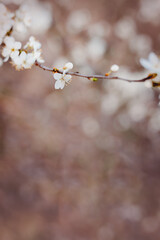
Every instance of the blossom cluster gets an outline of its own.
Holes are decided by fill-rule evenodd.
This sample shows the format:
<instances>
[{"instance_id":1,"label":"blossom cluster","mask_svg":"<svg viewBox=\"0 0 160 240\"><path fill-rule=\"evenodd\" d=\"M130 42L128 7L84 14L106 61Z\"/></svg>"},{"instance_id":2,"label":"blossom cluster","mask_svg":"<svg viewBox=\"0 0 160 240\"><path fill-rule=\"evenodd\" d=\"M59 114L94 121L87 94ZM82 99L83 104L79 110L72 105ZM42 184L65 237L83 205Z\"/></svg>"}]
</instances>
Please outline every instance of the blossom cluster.
<instances>
[{"instance_id":1,"label":"blossom cluster","mask_svg":"<svg viewBox=\"0 0 160 240\"><path fill-rule=\"evenodd\" d=\"M41 55L42 52L41 47L41 43L32 36L29 39L27 43L23 47L21 42L16 40L12 35L13 31L24 33L31 24L31 17L29 13L27 6L22 4L15 12L10 12L4 4L0 3L0 44L2 48L1 54L2 58L0 56L0 67L5 62L11 59L11 63L17 70L30 69L34 64L39 65L44 62L44 61ZM73 63L69 62L61 68L57 69L53 68L53 76L55 80L55 89L63 89L65 85L67 85L71 82L72 76L76 74L69 71L73 68ZM140 63L143 67L150 71L155 73L160 74L160 58L153 52L149 54L148 59L141 58ZM111 74L118 71L120 67L116 64L113 64L111 67L109 72L104 75L108 76ZM86 77L90 80L96 81L98 77ZM98 45L102 45L101 44L98 40ZM95 44L91 49L95 48ZM97 46L97 40L96 43Z\"/></svg>"},{"instance_id":2,"label":"blossom cluster","mask_svg":"<svg viewBox=\"0 0 160 240\"><path fill-rule=\"evenodd\" d=\"M151 52L148 57L148 59L141 58L140 61L141 65L146 69L152 72L154 72L158 74L160 74L160 58L153 52Z\"/></svg>"},{"instance_id":3,"label":"blossom cluster","mask_svg":"<svg viewBox=\"0 0 160 240\"><path fill-rule=\"evenodd\" d=\"M21 5L19 9L12 13L8 10L4 4L0 3L0 45L3 46L1 54L4 59L0 58L0 65L6 62L10 59L12 64L17 70L30 69L36 61L38 63L43 63L44 61L41 55L41 43L34 38L36 37L31 36L26 44L22 48L22 44L20 41L16 41L14 37L11 35L14 30L18 32L25 32L28 27L29 27L31 23L31 19L28 13L26 5ZM63 89L65 85L67 85L71 80L72 76L66 73L73 68L73 64L69 62L62 68L59 68L58 71L53 74L55 80L55 89Z\"/></svg>"},{"instance_id":4,"label":"blossom cluster","mask_svg":"<svg viewBox=\"0 0 160 240\"><path fill-rule=\"evenodd\" d=\"M6 35L12 28L14 24L14 19L13 21L14 15L14 14L8 11L8 10L5 6L4 4L0 3L0 44L2 44L3 40Z\"/></svg>"},{"instance_id":5,"label":"blossom cluster","mask_svg":"<svg viewBox=\"0 0 160 240\"><path fill-rule=\"evenodd\" d=\"M0 32L0 44L3 46L1 54L3 58L4 59L0 61L1 65L5 62L6 62L10 59L13 66L18 70L31 68L33 64L37 61L41 63L45 61L41 58L41 43L34 38L35 37L30 37L29 40L24 47L22 47L22 43L20 41L16 41L14 37L10 35L12 34L13 30L19 32L23 32L30 26L31 22L31 20L28 9L27 9L26 5L21 5L19 9L12 13L8 10L4 4L0 3L0 27L1 25Z\"/></svg>"},{"instance_id":6,"label":"blossom cluster","mask_svg":"<svg viewBox=\"0 0 160 240\"><path fill-rule=\"evenodd\" d=\"M30 28L31 22L31 17L28 10L26 5L21 5L19 9L14 12L10 12L6 7L4 4L0 3L0 43L1 45L6 35L10 34L10 33L14 28L14 31L18 32L22 32L26 31L29 26Z\"/></svg>"},{"instance_id":7,"label":"blossom cluster","mask_svg":"<svg viewBox=\"0 0 160 240\"><path fill-rule=\"evenodd\" d=\"M2 55L4 58L4 62L8 61L9 58L11 58L11 62L16 69L19 70L24 69L28 69L32 67L32 66L35 62L36 61L43 63L44 61L41 57L41 45L34 37L30 37L29 40L23 48L21 42L15 41L15 39L14 38L10 36L6 36L3 41L5 45L2 50Z\"/></svg>"}]
</instances>

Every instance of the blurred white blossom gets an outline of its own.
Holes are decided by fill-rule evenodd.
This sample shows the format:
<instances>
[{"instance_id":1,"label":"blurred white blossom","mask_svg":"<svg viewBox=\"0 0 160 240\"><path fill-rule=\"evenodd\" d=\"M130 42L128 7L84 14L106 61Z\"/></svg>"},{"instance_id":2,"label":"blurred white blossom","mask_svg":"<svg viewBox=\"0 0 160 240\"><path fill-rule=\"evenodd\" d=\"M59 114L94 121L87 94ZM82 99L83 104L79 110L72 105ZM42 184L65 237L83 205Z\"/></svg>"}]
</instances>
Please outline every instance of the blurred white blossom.
<instances>
[{"instance_id":1,"label":"blurred white blossom","mask_svg":"<svg viewBox=\"0 0 160 240\"><path fill-rule=\"evenodd\" d=\"M88 43L86 47L86 50L88 54L88 57L94 60L94 59L99 60L105 53L108 47L106 40L100 37L93 37Z\"/></svg>"},{"instance_id":2,"label":"blurred white blossom","mask_svg":"<svg viewBox=\"0 0 160 240\"><path fill-rule=\"evenodd\" d=\"M42 34L46 32L51 26L53 20L51 4L47 2L43 2L36 0L29 0L27 1L21 1L23 2L19 9L16 11L15 26L15 31L13 32L14 36L15 36L20 39L23 40L31 34Z\"/></svg>"},{"instance_id":3,"label":"blurred white blossom","mask_svg":"<svg viewBox=\"0 0 160 240\"><path fill-rule=\"evenodd\" d=\"M153 22L155 25L159 23L159 19L160 15L159 16L160 10L160 1L158 0L151 1L149 0L141 0L140 3L139 16L141 21L149 22Z\"/></svg>"},{"instance_id":4,"label":"blurred white blossom","mask_svg":"<svg viewBox=\"0 0 160 240\"><path fill-rule=\"evenodd\" d=\"M141 58L140 61L141 65L148 70L152 72L160 74L160 58L153 52L151 52L148 57L148 59Z\"/></svg>"},{"instance_id":5,"label":"blurred white blossom","mask_svg":"<svg viewBox=\"0 0 160 240\"><path fill-rule=\"evenodd\" d=\"M82 124L82 129L85 135L92 138L92 137L96 137L98 134L100 130L100 126L97 120L91 117L87 117L83 119Z\"/></svg>"},{"instance_id":6,"label":"blurred white blossom","mask_svg":"<svg viewBox=\"0 0 160 240\"><path fill-rule=\"evenodd\" d=\"M108 22L105 22L101 21L103 22L98 22L91 25L90 26L88 29L88 34L91 38L96 36L99 37L108 37L111 31L111 27Z\"/></svg>"},{"instance_id":7,"label":"blurred white blossom","mask_svg":"<svg viewBox=\"0 0 160 240\"><path fill-rule=\"evenodd\" d=\"M136 33L136 25L133 19L129 17L124 17L124 18L119 20L116 24L114 29L115 31L116 36L122 39L128 39L133 37Z\"/></svg>"},{"instance_id":8,"label":"blurred white blossom","mask_svg":"<svg viewBox=\"0 0 160 240\"><path fill-rule=\"evenodd\" d=\"M151 51L152 47L152 39L147 35L143 34L137 35L139 34L135 35L131 38L129 40L129 47L131 51L135 53L139 56L140 56L150 51Z\"/></svg>"},{"instance_id":9,"label":"blurred white blossom","mask_svg":"<svg viewBox=\"0 0 160 240\"><path fill-rule=\"evenodd\" d=\"M26 32L28 27L30 27L31 23L31 18L30 11L29 7L25 4L22 4L20 7L15 13L14 29L19 32Z\"/></svg>"},{"instance_id":10,"label":"blurred white blossom","mask_svg":"<svg viewBox=\"0 0 160 240\"><path fill-rule=\"evenodd\" d=\"M78 45L73 46L71 50L71 55L76 65L80 65L84 66L84 63L86 66L88 62L87 61L87 52L85 46L81 44L76 44Z\"/></svg>"},{"instance_id":11,"label":"blurred white blossom","mask_svg":"<svg viewBox=\"0 0 160 240\"><path fill-rule=\"evenodd\" d=\"M81 9L83 10L78 10L73 12L69 17L68 21L67 22L67 28L70 33L74 33L76 34L86 29L88 22L89 24L90 18L90 13L85 9L86 10Z\"/></svg>"},{"instance_id":12,"label":"blurred white blossom","mask_svg":"<svg viewBox=\"0 0 160 240\"><path fill-rule=\"evenodd\" d=\"M3 41L3 37L4 38L8 31L10 31L12 27L14 22L12 18L13 18L14 14L13 14L10 12L8 10L5 6L4 4L0 3L0 45Z\"/></svg>"},{"instance_id":13,"label":"blurred white blossom","mask_svg":"<svg viewBox=\"0 0 160 240\"><path fill-rule=\"evenodd\" d=\"M101 100L101 110L104 114L109 115L113 115L118 109L121 103L119 99L118 94L114 93L109 93L111 94L106 94Z\"/></svg>"},{"instance_id":14,"label":"blurred white blossom","mask_svg":"<svg viewBox=\"0 0 160 240\"><path fill-rule=\"evenodd\" d=\"M30 14L32 21L32 23L30 27L30 32L33 34L42 34L46 32L51 26L53 21L52 11L52 7L50 3L43 1L45 2L41 2L36 0L33 1L33 0L28 3L28 5L30 10Z\"/></svg>"}]
</instances>

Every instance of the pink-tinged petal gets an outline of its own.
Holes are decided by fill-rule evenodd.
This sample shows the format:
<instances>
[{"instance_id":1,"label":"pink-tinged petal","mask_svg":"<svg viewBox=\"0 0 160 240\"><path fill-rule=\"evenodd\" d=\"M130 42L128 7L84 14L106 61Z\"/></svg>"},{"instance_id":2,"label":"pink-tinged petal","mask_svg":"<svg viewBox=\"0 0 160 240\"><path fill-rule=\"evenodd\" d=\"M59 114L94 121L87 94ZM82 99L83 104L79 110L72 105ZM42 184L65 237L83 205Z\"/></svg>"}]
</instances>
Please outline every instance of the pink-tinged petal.
<instances>
[{"instance_id":1,"label":"pink-tinged petal","mask_svg":"<svg viewBox=\"0 0 160 240\"><path fill-rule=\"evenodd\" d=\"M54 73L53 75L55 79L55 80L59 80L64 76L62 74L58 73Z\"/></svg>"},{"instance_id":2,"label":"pink-tinged petal","mask_svg":"<svg viewBox=\"0 0 160 240\"><path fill-rule=\"evenodd\" d=\"M70 81L72 77L71 75L66 75L63 77L66 82Z\"/></svg>"},{"instance_id":3,"label":"pink-tinged petal","mask_svg":"<svg viewBox=\"0 0 160 240\"><path fill-rule=\"evenodd\" d=\"M16 49L20 49L22 45L21 42L15 42L14 45L15 50Z\"/></svg>"},{"instance_id":4,"label":"pink-tinged petal","mask_svg":"<svg viewBox=\"0 0 160 240\"><path fill-rule=\"evenodd\" d=\"M152 65L148 60L141 58L140 60L140 64L145 68L149 70L152 69L153 66Z\"/></svg>"},{"instance_id":5,"label":"pink-tinged petal","mask_svg":"<svg viewBox=\"0 0 160 240\"><path fill-rule=\"evenodd\" d=\"M158 64L160 60L159 59L155 53L153 52L150 53L148 58L150 62L154 65Z\"/></svg>"}]
</instances>

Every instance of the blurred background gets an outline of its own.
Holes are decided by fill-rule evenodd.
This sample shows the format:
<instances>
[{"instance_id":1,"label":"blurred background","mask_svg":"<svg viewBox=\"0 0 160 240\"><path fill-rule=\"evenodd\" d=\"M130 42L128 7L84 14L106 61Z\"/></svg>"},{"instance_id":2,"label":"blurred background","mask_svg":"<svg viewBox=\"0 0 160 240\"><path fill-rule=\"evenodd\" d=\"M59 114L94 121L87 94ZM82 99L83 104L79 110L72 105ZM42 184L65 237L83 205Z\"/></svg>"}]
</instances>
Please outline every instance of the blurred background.
<instances>
[{"instance_id":1,"label":"blurred background","mask_svg":"<svg viewBox=\"0 0 160 240\"><path fill-rule=\"evenodd\" d=\"M91 82L81 78L74 77L71 84L62 90L55 91L53 75L34 66L31 70L17 71L8 62L0 68L0 212L0 240L136 240L148 240L159 239L160 233L160 112L158 105L158 98L159 92L146 87L144 83L132 84L120 81L105 81ZM20 1L2 0L11 9L15 9L18 3L28 4L33 20L32 26L28 33L15 37L25 42L31 34L41 41L46 67L61 67L65 63L69 61L73 62L75 71L88 74L103 74L109 70L112 64L120 65L119 76L134 79L145 77L148 73L139 64L139 57L146 58L151 51L160 54L160 0L101 0L97 1L89 0Z\"/></svg>"}]
</instances>

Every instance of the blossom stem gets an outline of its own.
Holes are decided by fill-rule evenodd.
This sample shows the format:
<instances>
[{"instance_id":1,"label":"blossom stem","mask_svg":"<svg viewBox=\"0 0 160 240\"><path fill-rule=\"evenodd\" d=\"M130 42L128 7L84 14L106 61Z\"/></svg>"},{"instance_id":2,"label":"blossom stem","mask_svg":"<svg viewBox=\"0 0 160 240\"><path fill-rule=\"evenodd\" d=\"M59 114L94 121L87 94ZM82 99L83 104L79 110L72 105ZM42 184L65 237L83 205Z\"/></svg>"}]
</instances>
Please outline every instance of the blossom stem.
<instances>
[{"instance_id":1,"label":"blossom stem","mask_svg":"<svg viewBox=\"0 0 160 240\"><path fill-rule=\"evenodd\" d=\"M100 79L115 80L120 80L132 83L133 82L144 82L151 79L155 78L158 75L154 73L149 74L147 77L140 79L132 80L134 79L127 79L116 76L112 76L108 75L110 76L102 75L87 75L76 72L68 72L65 74L68 74L74 76L85 78L89 79L87 80L98 79L96 80ZM51 68L44 66L38 62L36 60L35 65L42 69L46 71L53 72L53 73L56 72L63 74L63 72L62 72L57 69Z\"/></svg>"}]
</instances>

